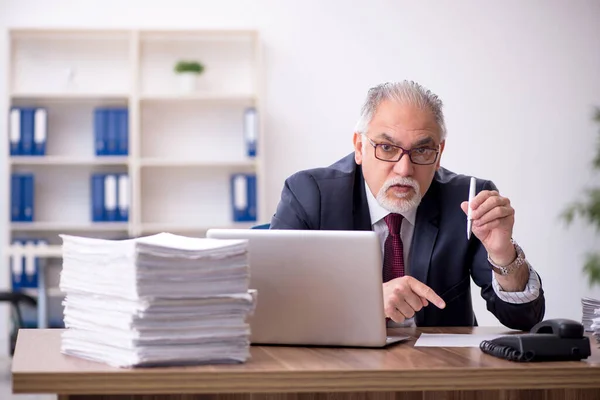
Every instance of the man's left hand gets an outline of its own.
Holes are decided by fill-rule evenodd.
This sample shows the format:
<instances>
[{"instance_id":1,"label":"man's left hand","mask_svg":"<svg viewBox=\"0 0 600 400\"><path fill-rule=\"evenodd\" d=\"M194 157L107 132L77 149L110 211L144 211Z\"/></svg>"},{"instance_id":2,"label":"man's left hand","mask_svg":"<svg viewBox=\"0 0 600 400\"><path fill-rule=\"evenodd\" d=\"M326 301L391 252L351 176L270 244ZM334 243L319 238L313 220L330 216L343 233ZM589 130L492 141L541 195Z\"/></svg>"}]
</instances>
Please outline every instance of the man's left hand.
<instances>
[{"instance_id":1,"label":"man's left hand","mask_svg":"<svg viewBox=\"0 0 600 400\"><path fill-rule=\"evenodd\" d=\"M516 257L516 252L514 246L511 241L513 231L515 210L512 207L508 198L500 196L497 191L484 190L478 193L473 199L471 203L472 213L472 233L480 240L487 251L491 259L497 264L502 265L506 265L512 262ZM466 201L460 204L462 209L467 215L468 207L468 202Z\"/></svg>"}]
</instances>

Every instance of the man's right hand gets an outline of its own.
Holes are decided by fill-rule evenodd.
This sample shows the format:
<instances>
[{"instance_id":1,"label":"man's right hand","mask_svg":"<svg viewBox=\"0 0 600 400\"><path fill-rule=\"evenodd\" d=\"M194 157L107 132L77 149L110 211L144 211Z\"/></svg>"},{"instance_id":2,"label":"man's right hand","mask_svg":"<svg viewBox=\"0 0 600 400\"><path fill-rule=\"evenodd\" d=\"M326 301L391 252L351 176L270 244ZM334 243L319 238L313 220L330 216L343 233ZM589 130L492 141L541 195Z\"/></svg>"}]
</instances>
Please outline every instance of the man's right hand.
<instances>
[{"instance_id":1,"label":"man's right hand","mask_svg":"<svg viewBox=\"0 0 600 400\"><path fill-rule=\"evenodd\" d=\"M385 316L399 323L414 316L416 312L420 310L431 302L441 309L445 308L445 302L429 287L411 276L404 276L404 277L393 279L383 284L383 295Z\"/></svg>"}]
</instances>

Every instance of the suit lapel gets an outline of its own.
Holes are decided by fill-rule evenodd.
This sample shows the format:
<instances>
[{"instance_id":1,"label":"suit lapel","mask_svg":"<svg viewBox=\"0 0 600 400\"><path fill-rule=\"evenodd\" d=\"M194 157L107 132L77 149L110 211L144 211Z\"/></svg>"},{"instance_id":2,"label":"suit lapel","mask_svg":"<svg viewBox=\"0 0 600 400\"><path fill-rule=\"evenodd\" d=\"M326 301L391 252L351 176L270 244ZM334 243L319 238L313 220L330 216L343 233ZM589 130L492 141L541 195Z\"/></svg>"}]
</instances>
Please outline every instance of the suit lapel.
<instances>
[{"instance_id":1,"label":"suit lapel","mask_svg":"<svg viewBox=\"0 0 600 400\"><path fill-rule=\"evenodd\" d=\"M353 230L372 230L368 202L366 197L364 179L362 173L361 165L357 165L355 171L353 195Z\"/></svg>"},{"instance_id":2,"label":"suit lapel","mask_svg":"<svg viewBox=\"0 0 600 400\"><path fill-rule=\"evenodd\" d=\"M437 180L434 178L430 187L423 199L421 204L418 208L411 247L409 266L410 275L422 282L427 284L428 275L434 246L437 238L439 227L439 201ZM433 322L427 320L428 307L426 307L415 314L415 322L417 326L429 326Z\"/></svg>"},{"instance_id":3,"label":"suit lapel","mask_svg":"<svg viewBox=\"0 0 600 400\"><path fill-rule=\"evenodd\" d=\"M416 217L415 226L411 247L409 266L411 276L426 284L434 246L437 238L439 226L439 207L438 186L435 177L430 187L423 199L421 204L418 209Z\"/></svg>"}]
</instances>

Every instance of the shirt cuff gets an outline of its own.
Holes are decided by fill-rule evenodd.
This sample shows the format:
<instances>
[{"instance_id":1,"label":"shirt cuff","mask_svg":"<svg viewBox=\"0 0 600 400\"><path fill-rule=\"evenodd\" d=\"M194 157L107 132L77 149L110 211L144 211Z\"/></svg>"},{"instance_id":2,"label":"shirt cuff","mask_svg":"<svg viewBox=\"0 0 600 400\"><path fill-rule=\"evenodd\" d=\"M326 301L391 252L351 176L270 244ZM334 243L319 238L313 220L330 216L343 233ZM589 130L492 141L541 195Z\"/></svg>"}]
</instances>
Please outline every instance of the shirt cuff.
<instances>
[{"instance_id":1,"label":"shirt cuff","mask_svg":"<svg viewBox=\"0 0 600 400\"><path fill-rule=\"evenodd\" d=\"M497 296L504 302L515 304L522 304L530 302L538 298L540 293L541 282L538 275L528 262L526 260L526 264L529 269L529 279L525 289L521 292L507 292L503 290L497 280L494 272L492 270L492 282L493 288Z\"/></svg>"}]
</instances>

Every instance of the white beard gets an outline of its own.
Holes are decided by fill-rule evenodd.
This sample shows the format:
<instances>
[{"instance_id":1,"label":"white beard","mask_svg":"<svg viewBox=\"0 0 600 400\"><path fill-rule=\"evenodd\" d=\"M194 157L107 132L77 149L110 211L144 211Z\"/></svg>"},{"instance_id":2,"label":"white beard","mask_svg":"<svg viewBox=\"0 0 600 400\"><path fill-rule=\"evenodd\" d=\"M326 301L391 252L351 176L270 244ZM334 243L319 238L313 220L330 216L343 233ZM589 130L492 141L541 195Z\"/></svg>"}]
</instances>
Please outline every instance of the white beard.
<instances>
[{"instance_id":1,"label":"white beard","mask_svg":"<svg viewBox=\"0 0 600 400\"><path fill-rule=\"evenodd\" d=\"M399 214L408 212L418 207L422 199L419 185L417 181L411 178L400 177L396 177L385 182L384 184L377 194L376 199L381 206L390 212ZM403 185L410 186L414 189L414 193L410 192L397 194L398 193L387 193L388 189L395 185Z\"/></svg>"}]
</instances>

